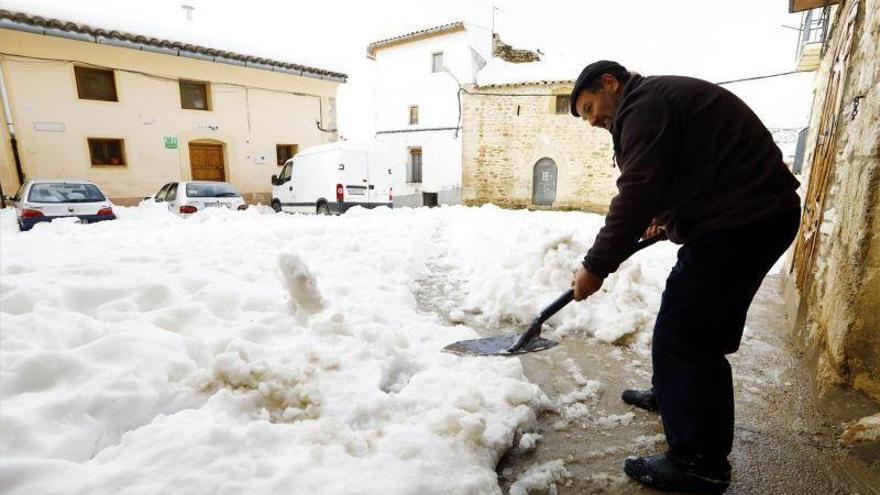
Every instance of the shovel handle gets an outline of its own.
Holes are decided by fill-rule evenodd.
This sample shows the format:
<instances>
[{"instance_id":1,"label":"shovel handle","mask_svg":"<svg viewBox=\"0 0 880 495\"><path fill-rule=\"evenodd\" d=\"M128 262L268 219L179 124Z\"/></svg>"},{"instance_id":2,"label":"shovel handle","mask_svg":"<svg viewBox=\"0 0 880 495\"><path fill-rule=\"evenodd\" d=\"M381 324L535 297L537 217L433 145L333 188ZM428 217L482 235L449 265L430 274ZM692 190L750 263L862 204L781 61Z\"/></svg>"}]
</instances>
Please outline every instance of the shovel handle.
<instances>
[{"instance_id":1,"label":"shovel handle","mask_svg":"<svg viewBox=\"0 0 880 495\"><path fill-rule=\"evenodd\" d=\"M543 323L554 315L569 303L574 300L574 289L572 288L566 291L542 311L531 323L529 327L512 346L507 349L508 353L517 351L523 347L530 341L539 336L542 328ZM638 242L629 256L647 247L667 238L664 231L659 234Z\"/></svg>"}]
</instances>

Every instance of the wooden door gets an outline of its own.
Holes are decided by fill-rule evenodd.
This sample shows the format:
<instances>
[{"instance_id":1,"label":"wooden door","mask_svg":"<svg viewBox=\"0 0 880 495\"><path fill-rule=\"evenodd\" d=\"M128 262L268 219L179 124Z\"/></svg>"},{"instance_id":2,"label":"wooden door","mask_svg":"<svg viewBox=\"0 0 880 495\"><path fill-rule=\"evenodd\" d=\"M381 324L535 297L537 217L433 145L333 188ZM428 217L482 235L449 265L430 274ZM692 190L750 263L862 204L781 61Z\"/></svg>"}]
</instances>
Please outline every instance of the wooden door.
<instances>
[{"instance_id":1,"label":"wooden door","mask_svg":"<svg viewBox=\"0 0 880 495\"><path fill-rule=\"evenodd\" d=\"M191 143L189 146L192 180L200 180L225 181L225 169L223 159L223 152L222 145L206 144L195 144Z\"/></svg>"},{"instance_id":2,"label":"wooden door","mask_svg":"<svg viewBox=\"0 0 880 495\"><path fill-rule=\"evenodd\" d=\"M842 102L845 90L850 51L853 42L855 21L859 2L855 1L851 4L848 16L839 18L846 22L839 27L843 30L837 40L837 44L833 47L834 61L829 78L818 124L817 135L814 146L809 180L799 234L795 246L794 257L791 270L797 270L796 284L799 289L804 289L808 274L813 266L820 230L823 220L827 195L834 171L834 160L837 150L839 118L842 114Z\"/></svg>"}]
</instances>

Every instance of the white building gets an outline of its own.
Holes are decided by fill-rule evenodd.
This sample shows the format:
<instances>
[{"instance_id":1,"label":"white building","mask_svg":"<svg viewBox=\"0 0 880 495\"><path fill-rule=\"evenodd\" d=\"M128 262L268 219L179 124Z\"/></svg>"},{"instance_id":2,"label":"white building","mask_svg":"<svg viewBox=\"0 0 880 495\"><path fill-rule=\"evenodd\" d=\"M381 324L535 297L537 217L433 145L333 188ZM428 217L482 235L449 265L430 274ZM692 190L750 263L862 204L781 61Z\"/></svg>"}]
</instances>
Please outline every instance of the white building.
<instances>
[{"instance_id":1,"label":"white building","mask_svg":"<svg viewBox=\"0 0 880 495\"><path fill-rule=\"evenodd\" d=\"M376 139L387 146L397 181L394 186L395 206L412 206L461 203L461 169L462 153L460 87L475 82L476 74L492 55L492 36L490 30L474 25L456 22L372 43L367 48L368 58L375 60L376 77L375 112Z\"/></svg>"}]
</instances>

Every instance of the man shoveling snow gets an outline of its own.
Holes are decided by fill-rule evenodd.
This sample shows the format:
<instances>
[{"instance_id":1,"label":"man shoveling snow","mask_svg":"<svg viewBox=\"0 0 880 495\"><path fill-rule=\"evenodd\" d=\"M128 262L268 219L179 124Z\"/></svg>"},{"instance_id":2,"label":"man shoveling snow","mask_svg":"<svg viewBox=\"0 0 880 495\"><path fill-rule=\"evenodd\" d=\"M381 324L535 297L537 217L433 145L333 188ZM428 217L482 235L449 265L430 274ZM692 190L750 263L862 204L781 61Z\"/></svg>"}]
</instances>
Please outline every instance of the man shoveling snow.
<instances>
[{"instance_id":1,"label":"man shoveling snow","mask_svg":"<svg viewBox=\"0 0 880 495\"><path fill-rule=\"evenodd\" d=\"M796 180L786 167L770 133L746 104L730 92L706 81L676 76L642 76L630 72L616 62L602 61L585 66L571 93L571 114L610 131L621 175L605 221L573 282L575 302L585 299L600 289L605 277L616 270L640 239L664 229L670 240L683 245L668 278L653 331L653 389L646 391L625 390L622 400L637 407L660 412L669 449L659 455L627 458L623 467L627 475L651 487L673 491L722 492L730 482L729 456L733 441L734 404L731 368L725 356L738 350L748 308L765 275L794 239L801 215Z\"/></svg>"}]
</instances>

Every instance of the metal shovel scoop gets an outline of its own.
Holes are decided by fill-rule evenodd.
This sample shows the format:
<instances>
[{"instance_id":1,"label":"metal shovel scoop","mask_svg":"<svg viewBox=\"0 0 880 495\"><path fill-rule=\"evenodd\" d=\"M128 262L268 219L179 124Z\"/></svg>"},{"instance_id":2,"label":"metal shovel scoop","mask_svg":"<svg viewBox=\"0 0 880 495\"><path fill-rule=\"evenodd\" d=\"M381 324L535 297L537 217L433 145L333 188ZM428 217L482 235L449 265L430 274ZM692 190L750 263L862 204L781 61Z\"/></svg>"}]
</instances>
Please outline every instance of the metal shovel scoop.
<instances>
[{"instance_id":1,"label":"metal shovel scoop","mask_svg":"<svg viewBox=\"0 0 880 495\"><path fill-rule=\"evenodd\" d=\"M569 289L543 310L531 323L526 331L520 335L512 333L477 339L460 341L446 346L443 350L449 352L461 355L484 356L509 356L546 350L556 346L558 342L540 337L543 323L574 299L574 289ZM630 255L655 243L666 238L665 232L638 242Z\"/></svg>"}]
</instances>

